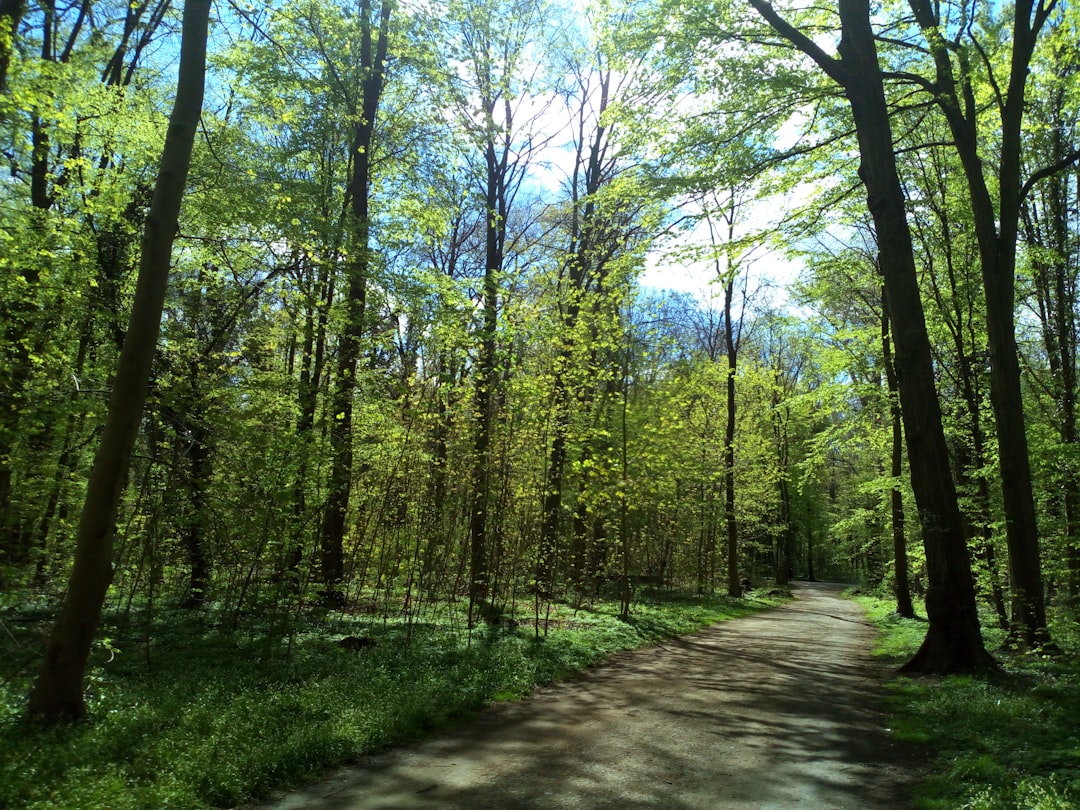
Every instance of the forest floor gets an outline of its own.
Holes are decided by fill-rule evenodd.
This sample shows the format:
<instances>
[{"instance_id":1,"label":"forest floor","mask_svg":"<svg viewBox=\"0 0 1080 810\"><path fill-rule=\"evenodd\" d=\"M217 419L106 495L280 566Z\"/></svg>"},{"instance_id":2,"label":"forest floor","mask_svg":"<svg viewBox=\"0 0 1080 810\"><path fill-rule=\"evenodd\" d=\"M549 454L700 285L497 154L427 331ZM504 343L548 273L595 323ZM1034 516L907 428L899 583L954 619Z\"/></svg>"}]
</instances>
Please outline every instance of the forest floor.
<instances>
[{"instance_id":1,"label":"forest floor","mask_svg":"<svg viewBox=\"0 0 1080 810\"><path fill-rule=\"evenodd\" d=\"M646 808L731 810L777 808L893 810L910 806L907 790L920 776L925 755L916 748L893 740L886 728L881 698L886 666L870 654L877 630L864 620L861 606L839 596L839 586L799 583L792 603L635 652L623 653L573 679L537 690L526 700L492 706L467 723L418 744L363 758L356 766L336 772L322 782L262 807L280 810L323 808L330 810L381 810L391 808L553 808Z\"/></svg>"}]
</instances>

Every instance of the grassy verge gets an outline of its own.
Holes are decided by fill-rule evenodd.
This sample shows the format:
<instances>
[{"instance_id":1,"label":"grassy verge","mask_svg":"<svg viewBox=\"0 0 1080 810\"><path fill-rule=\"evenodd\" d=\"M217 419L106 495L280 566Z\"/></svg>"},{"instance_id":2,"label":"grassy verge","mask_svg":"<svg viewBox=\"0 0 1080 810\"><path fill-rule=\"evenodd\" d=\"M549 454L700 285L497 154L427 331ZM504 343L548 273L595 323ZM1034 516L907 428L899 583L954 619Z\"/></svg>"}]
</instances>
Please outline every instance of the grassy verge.
<instances>
[{"instance_id":1,"label":"grassy verge","mask_svg":"<svg viewBox=\"0 0 1080 810\"><path fill-rule=\"evenodd\" d=\"M115 638L97 652L90 678L90 722L48 730L28 727L19 719L28 683L20 676L0 686L0 805L6 808L194 808L231 806L281 787L297 785L361 754L413 739L453 723L493 701L519 698L538 686L564 677L618 652L755 611L765 603L739 600L686 598L655 606L638 604L630 621L618 621L616 605L602 605L585 612L554 605L547 637L537 638L532 624L494 626L466 633L459 622L404 625L339 615L313 617L289 645L220 630L175 613L140 640ZM349 651L333 641L353 632L375 640L370 647ZM6 616L5 629L17 629L17 619Z\"/></svg>"},{"instance_id":2,"label":"grassy verge","mask_svg":"<svg viewBox=\"0 0 1080 810\"><path fill-rule=\"evenodd\" d=\"M987 643L1003 666L1000 674L984 679L965 677L929 678L894 678L888 687L894 732L898 738L928 744L934 755L932 775L918 788L916 806L924 810L1013 810L1063 810L1080 807L1080 659L1074 654L1051 659L1036 655L1015 655L999 649L1002 638L999 631L986 631ZM883 630L877 652L899 664L915 651L925 635L926 622L901 619L892 612L894 605L871 597L859 596L871 619Z\"/></svg>"}]
</instances>

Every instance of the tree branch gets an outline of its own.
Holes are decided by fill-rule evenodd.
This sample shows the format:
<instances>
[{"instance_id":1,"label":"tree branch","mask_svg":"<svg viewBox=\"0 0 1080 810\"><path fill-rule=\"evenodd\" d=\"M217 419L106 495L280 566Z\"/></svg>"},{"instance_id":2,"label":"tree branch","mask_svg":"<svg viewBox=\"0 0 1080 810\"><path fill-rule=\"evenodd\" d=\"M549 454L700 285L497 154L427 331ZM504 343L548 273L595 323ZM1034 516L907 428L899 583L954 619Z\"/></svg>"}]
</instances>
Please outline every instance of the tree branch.
<instances>
[{"instance_id":1,"label":"tree branch","mask_svg":"<svg viewBox=\"0 0 1080 810\"><path fill-rule=\"evenodd\" d=\"M916 43L901 39L879 35L874 36L876 42L893 45L929 56L931 53L929 49Z\"/></svg>"},{"instance_id":2,"label":"tree branch","mask_svg":"<svg viewBox=\"0 0 1080 810\"><path fill-rule=\"evenodd\" d=\"M882 76L884 80L897 80L915 84L927 92L936 95L937 91L937 84L925 77L912 73L901 71L891 72L883 71Z\"/></svg>"},{"instance_id":3,"label":"tree branch","mask_svg":"<svg viewBox=\"0 0 1080 810\"><path fill-rule=\"evenodd\" d=\"M968 36L980 58L983 63L985 69L999 109L999 114L1003 116L1005 108L1005 99L995 75L991 60L980 42L969 29Z\"/></svg>"},{"instance_id":4,"label":"tree branch","mask_svg":"<svg viewBox=\"0 0 1080 810\"><path fill-rule=\"evenodd\" d=\"M1060 160L1054 163L1043 167L1032 174L1024 184L1020 192L1019 198L1022 202L1034 186L1040 181L1056 174L1080 162L1080 149L1076 149Z\"/></svg>"},{"instance_id":5,"label":"tree branch","mask_svg":"<svg viewBox=\"0 0 1080 810\"><path fill-rule=\"evenodd\" d=\"M840 61L828 55L808 37L785 20L777 13L770 3L765 0L748 0L762 18L775 30L797 48L816 62L827 75L839 84L844 85L845 72Z\"/></svg>"}]
</instances>

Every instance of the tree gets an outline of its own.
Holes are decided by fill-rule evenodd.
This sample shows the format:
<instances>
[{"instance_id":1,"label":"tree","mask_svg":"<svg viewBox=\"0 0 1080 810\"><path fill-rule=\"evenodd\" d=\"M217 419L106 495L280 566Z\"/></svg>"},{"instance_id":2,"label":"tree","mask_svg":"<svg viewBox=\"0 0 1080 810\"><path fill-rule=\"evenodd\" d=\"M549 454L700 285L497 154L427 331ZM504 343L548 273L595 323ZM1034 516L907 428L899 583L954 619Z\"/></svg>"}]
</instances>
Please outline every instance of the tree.
<instances>
[{"instance_id":1,"label":"tree","mask_svg":"<svg viewBox=\"0 0 1080 810\"><path fill-rule=\"evenodd\" d=\"M629 176L627 151L620 142L620 122L610 114L614 106L637 89L634 67L615 73L603 30L599 32L600 45L569 47L566 68L568 85L563 92L571 124L572 167L564 184L568 199L554 210L558 236L566 241L553 286L558 316L551 386L552 433L548 453L537 579L539 587L550 593L554 584L567 463L576 453L579 463L589 451L580 430L574 435L573 422L583 423L592 414L599 389L616 374L617 361L611 348L611 323L619 319L614 305L622 289L615 276L640 248L645 232L641 187ZM587 520L580 507L574 519L568 559L571 579L580 592L588 579L597 575L596 523ZM591 22L604 28L616 27L624 17L621 13L609 20Z\"/></svg>"},{"instance_id":2,"label":"tree","mask_svg":"<svg viewBox=\"0 0 1080 810\"><path fill-rule=\"evenodd\" d=\"M730 185L725 192L709 191L700 194L701 216L708 230L708 244L702 246L704 251L691 251L691 255L707 259L712 266L713 282L721 289L720 342L709 352L711 360L722 351L726 363L724 381L726 410L722 443L724 463L723 478L727 592L736 597L743 593L743 573L740 569L739 533L736 509L736 451L738 358L750 296L748 264L754 247L754 239L736 232L746 218L748 184L729 178ZM737 289L740 301L736 302Z\"/></svg>"},{"instance_id":3,"label":"tree","mask_svg":"<svg viewBox=\"0 0 1080 810\"><path fill-rule=\"evenodd\" d=\"M945 399L952 403L946 427L963 514L986 574L976 578L979 589L985 585L1000 625L1008 627L1008 617L998 571L993 512L997 507L991 492L992 464L988 449L992 436L987 430L987 386L983 290L974 268L978 266L978 252L959 182L952 179L962 175L950 150L939 145L904 155L913 204L911 216L927 298L934 351ZM917 139L933 142L942 140L937 126L922 124L913 128Z\"/></svg>"},{"instance_id":4,"label":"tree","mask_svg":"<svg viewBox=\"0 0 1080 810\"><path fill-rule=\"evenodd\" d=\"M751 5L774 30L809 57L831 79L843 88L855 123L861 161L859 173L867 191L869 211L874 221L884 282L888 296L894 341L894 355L914 493L920 512L930 582L926 599L929 629L920 651L902 668L905 672L936 673L977 670L992 664L980 635L968 550L954 483L943 460L947 453L924 316L916 277L913 249L893 147L892 128L867 0L837 0L842 34L837 59L828 55L811 39L780 16L766 0L751 0Z\"/></svg>"},{"instance_id":5,"label":"tree","mask_svg":"<svg viewBox=\"0 0 1080 810\"><path fill-rule=\"evenodd\" d=\"M1049 644L1043 593L1038 536L1025 424L1019 359L1014 330L1016 250L1022 201L1030 189L1032 181L1080 158L1079 153L1034 173L1027 183L1021 184L1022 139L1027 81L1036 43L1055 6L1055 1L1017 0L1013 6L1011 33L1012 50L1003 81L997 76L986 46L975 34L975 20L963 9L958 9L958 18L942 17L940 7L927 0L910 0L909 4L934 62L935 80L903 74L930 94L946 118L966 179L979 250L984 289L991 374L990 391L996 426L1008 545L1012 599L1012 634L1027 647ZM988 162L980 147L981 131L968 43L985 66L994 94L1000 133L996 163L996 201L984 173Z\"/></svg>"},{"instance_id":6,"label":"tree","mask_svg":"<svg viewBox=\"0 0 1080 810\"><path fill-rule=\"evenodd\" d=\"M171 253L203 99L210 0L188 0L184 8L179 70L174 104L141 245L138 285L112 391L106 425L89 478L86 498L79 525L76 557L64 603L50 635L40 671L29 698L28 715L47 722L82 718L86 711L83 695L83 675L111 575L114 522L146 396L168 279Z\"/></svg>"},{"instance_id":7,"label":"tree","mask_svg":"<svg viewBox=\"0 0 1080 810\"><path fill-rule=\"evenodd\" d=\"M887 291L881 287L881 344L889 402L891 433L890 473L892 480L890 491L890 504L894 559L894 585L898 615L908 618L915 618L915 613L911 598L908 574L907 547L903 498L899 483L903 468L903 423L899 397L899 386L893 357Z\"/></svg>"},{"instance_id":8,"label":"tree","mask_svg":"<svg viewBox=\"0 0 1080 810\"><path fill-rule=\"evenodd\" d=\"M724 440L724 470L725 512L728 594L737 597L743 593L742 578L739 567L738 527L735 509L735 467L736 391L737 360L743 329L747 298L744 280L740 317L736 326L733 311L734 293L738 279L743 270L735 241L736 218L740 207L736 192L732 188L723 204L715 206L722 223L716 223L706 213L712 247L717 253L715 260L716 277L723 289L723 333L726 362L726 414ZM718 238L716 230L722 224L726 232Z\"/></svg>"},{"instance_id":9,"label":"tree","mask_svg":"<svg viewBox=\"0 0 1080 810\"><path fill-rule=\"evenodd\" d=\"M322 575L327 601L340 605L344 598L340 590L344 572L343 544L353 472L352 419L358 360L366 327L366 308L371 259L370 209L372 156L376 132L376 120L386 77L390 17L394 4L393 0L382 0L378 16L374 15L371 0L362 0L358 10L360 33L359 75L354 78L358 87L346 85L329 61L330 78L352 124L350 155L352 170L347 192L349 203L347 280L345 326L340 339L337 364L333 380L331 444L332 462L322 526L321 549ZM312 20L317 29L323 23Z\"/></svg>"},{"instance_id":10,"label":"tree","mask_svg":"<svg viewBox=\"0 0 1080 810\"><path fill-rule=\"evenodd\" d=\"M26 12L27 5L26 0L1 0L0 5L0 95L6 91L8 69L10 64L10 58L22 19Z\"/></svg>"},{"instance_id":11,"label":"tree","mask_svg":"<svg viewBox=\"0 0 1080 810\"><path fill-rule=\"evenodd\" d=\"M1046 391L1053 403L1052 423L1061 444L1049 454L1052 478L1049 516L1060 513L1066 589L1073 601L1080 595L1080 473L1074 461L1078 443L1077 406L1080 389L1077 371L1078 346L1078 285L1080 281L1080 244L1077 237L1079 212L1076 205L1078 173L1063 171L1043 178L1032 186L1021 208L1022 235L1031 277L1030 304L1037 317L1048 374ZM1034 65L1037 92L1029 107L1030 128L1036 131L1028 136L1027 161L1046 166L1063 166L1080 148L1076 105L1069 92L1079 73L1075 27L1062 22L1051 27L1046 55ZM1042 526L1044 538L1050 533L1046 520ZM1040 365L1029 360L1029 367Z\"/></svg>"},{"instance_id":12,"label":"tree","mask_svg":"<svg viewBox=\"0 0 1080 810\"><path fill-rule=\"evenodd\" d=\"M486 217L484 247L484 275L481 287L481 322L477 328L472 411L474 416L473 453L471 476L472 498L469 521L470 616L491 614L491 563L489 526L492 460L490 452L496 419L497 390L499 386L499 295L508 257L511 216L531 159L552 136L539 133L540 113L528 108L530 92L534 92L538 62L533 62L528 48L537 45L535 33L543 28L544 6L535 0L463 0L450 6L451 40L449 58L459 74L452 84L455 106L477 153L477 173Z\"/></svg>"}]
</instances>

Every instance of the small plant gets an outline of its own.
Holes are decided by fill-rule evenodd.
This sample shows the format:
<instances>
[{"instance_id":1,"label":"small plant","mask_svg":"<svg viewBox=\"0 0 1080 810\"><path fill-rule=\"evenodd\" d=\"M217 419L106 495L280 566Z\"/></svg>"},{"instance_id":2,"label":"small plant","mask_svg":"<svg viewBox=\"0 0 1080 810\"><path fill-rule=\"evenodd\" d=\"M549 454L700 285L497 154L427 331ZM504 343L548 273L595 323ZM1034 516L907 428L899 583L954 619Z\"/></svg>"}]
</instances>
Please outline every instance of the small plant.
<instances>
[{"instance_id":1,"label":"small plant","mask_svg":"<svg viewBox=\"0 0 1080 810\"><path fill-rule=\"evenodd\" d=\"M636 605L629 623L618 620L618 604L600 604L585 612L553 604L548 636L537 640L528 628L483 627L466 634L454 620L409 628L390 622L375 624L344 616L331 622L324 618L296 630L292 644L209 629L198 620L173 616L154 627L150 640L126 638L113 631L94 654L90 722L56 729L30 729L19 719L26 683L17 678L0 687L0 780L4 808L43 810L47 808L197 808L233 806L278 788L299 784L359 755L416 738L462 720L493 701L519 699L535 688L591 665L619 650L638 647L763 607L736 600L684 599L658 606Z\"/></svg>"},{"instance_id":2,"label":"small plant","mask_svg":"<svg viewBox=\"0 0 1080 810\"><path fill-rule=\"evenodd\" d=\"M933 773L917 791L918 807L928 810L1063 810L1080 806L1080 671L1080 660L1073 654L1054 659L1036 654L1015 654L999 649L1000 673L986 678L956 676L937 679L896 678L888 685L892 730L898 739L927 745L934 754ZM916 650L925 634L926 621L903 619L892 613L891 603L871 597L856 596L882 632L876 652L899 664ZM984 631L989 647L1000 647L1004 639L999 630Z\"/></svg>"}]
</instances>

